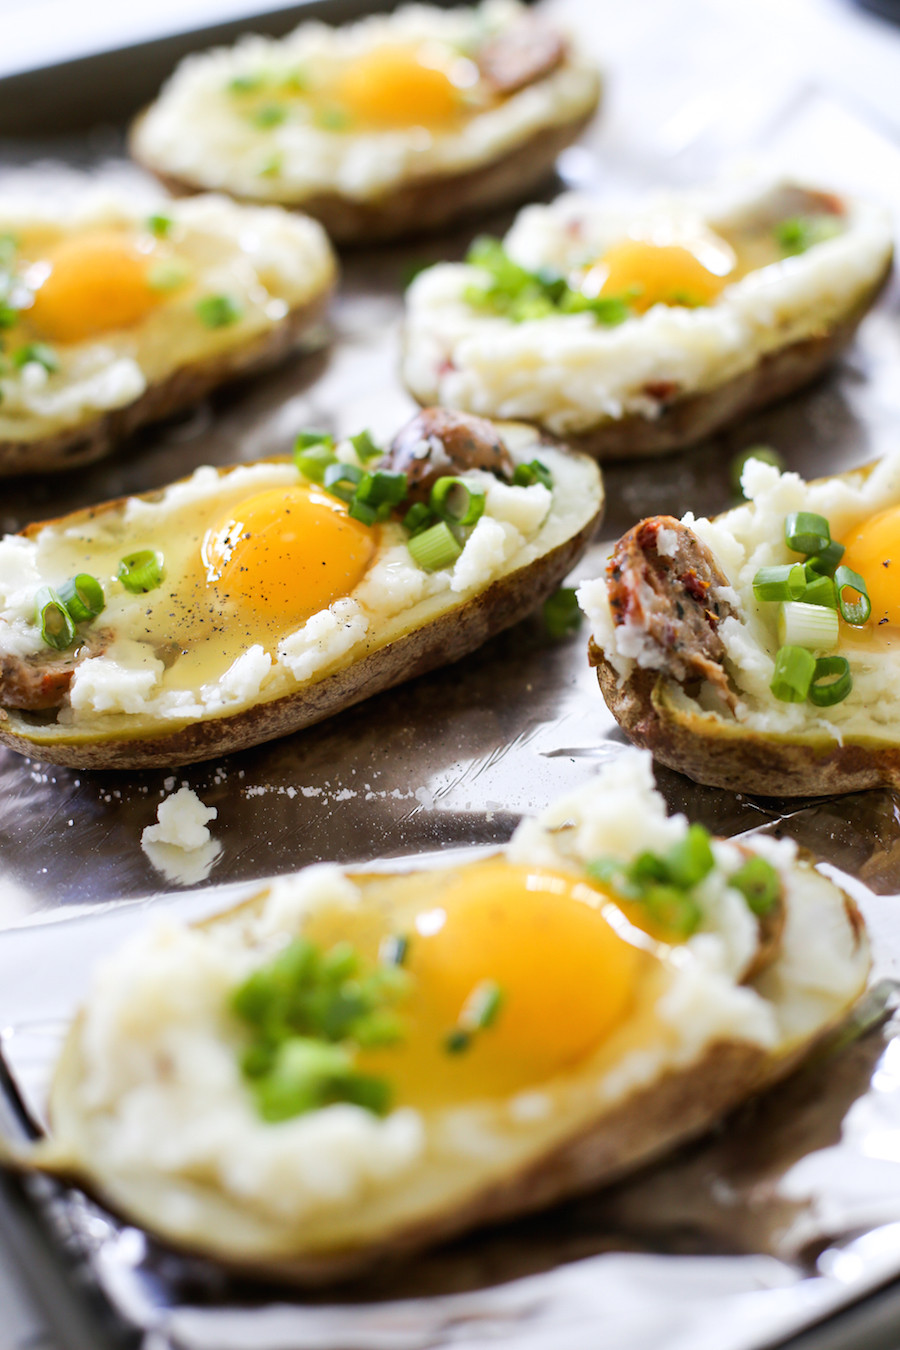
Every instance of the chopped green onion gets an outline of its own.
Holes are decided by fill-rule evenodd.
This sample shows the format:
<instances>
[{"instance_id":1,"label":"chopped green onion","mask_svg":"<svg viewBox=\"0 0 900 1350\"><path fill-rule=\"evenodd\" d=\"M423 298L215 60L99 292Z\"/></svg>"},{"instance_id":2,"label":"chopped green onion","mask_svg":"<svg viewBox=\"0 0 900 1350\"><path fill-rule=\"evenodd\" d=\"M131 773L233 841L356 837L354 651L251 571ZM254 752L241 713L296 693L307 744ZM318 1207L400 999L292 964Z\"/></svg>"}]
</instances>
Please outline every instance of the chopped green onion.
<instances>
[{"instance_id":1,"label":"chopped green onion","mask_svg":"<svg viewBox=\"0 0 900 1350\"><path fill-rule=\"evenodd\" d=\"M355 1072L351 1055L344 1048L303 1037L292 1037L279 1047L273 1065L264 1076L251 1079L260 1115L269 1123L277 1123L335 1102L351 1102L379 1115L385 1114L390 1104L390 1088L386 1080Z\"/></svg>"},{"instance_id":2,"label":"chopped green onion","mask_svg":"<svg viewBox=\"0 0 900 1350\"><path fill-rule=\"evenodd\" d=\"M13 327L18 323L20 315L18 309L14 308L7 304L0 301L0 329Z\"/></svg>"},{"instance_id":3,"label":"chopped green onion","mask_svg":"<svg viewBox=\"0 0 900 1350\"><path fill-rule=\"evenodd\" d=\"M186 263L177 259L167 259L155 263L149 270L147 274L147 284L152 290L163 293L176 290L183 286L190 277L190 269Z\"/></svg>"},{"instance_id":4,"label":"chopped green onion","mask_svg":"<svg viewBox=\"0 0 900 1350\"><path fill-rule=\"evenodd\" d=\"M830 655L817 659L813 678L808 689L808 700L816 706L823 707L833 706L844 700L852 690L852 677L848 660L840 655Z\"/></svg>"},{"instance_id":5,"label":"chopped green onion","mask_svg":"<svg viewBox=\"0 0 900 1350\"><path fill-rule=\"evenodd\" d=\"M800 599L806 604L825 606L831 609L836 609L837 605L836 593L833 579L828 576L816 576L814 580L806 585Z\"/></svg>"},{"instance_id":6,"label":"chopped green onion","mask_svg":"<svg viewBox=\"0 0 900 1350\"><path fill-rule=\"evenodd\" d=\"M321 484L327 469L337 462L334 450L334 440L330 437L323 437L320 441L312 442L305 446L301 444L302 437L298 437L293 453L294 462L299 471L309 480Z\"/></svg>"},{"instance_id":7,"label":"chopped green onion","mask_svg":"<svg viewBox=\"0 0 900 1350\"><path fill-rule=\"evenodd\" d=\"M385 966L403 966L407 959L409 948L409 938L404 934L393 934L383 940L379 950L379 959Z\"/></svg>"},{"instance_id":8,"label":"chopped green onion","mask_svg":"<svg viewBox=\"0 0 900 1350\"><path fill-rule=\"evenodd\" d=\"M783 472L785 465L785 461L778 451L767 445L754 445L735 456L731 463L730 470L730 480L733 491L743 497L742 478L744 469L749 460L755 459L772 466Z\"/></svg>"},{"instance_id":9,"label":"chopped green onion","mask_svg":"<svg viewBox=\"0 0 900 1350\"><path fill-rule=\"evenodd\" d=\"M854 626L860 626L866 623L871 613L871 604L865 581L861 576L845 565L841 565L836 569L834 579L838 608L845 622ZM859 597L855 602L844 600L844 590L856 591Z\"/></svg>"},{"instance_id":10,"label":"chopped green onion","mask_svg":"<svg viewBox=\"0 0 900 1350\"><path fill-rule=\"evenodd\" d=\"M536 483L540 483L551 491L553 487L553 480L550 470L538 458L527 463L517 465L514 471L512 481L514 486L530 486Z\"/></svg>"},{"instance_id":11,"label":"chopped green onion","mask_svg":"<svg viewBox=\"0 0 900 1350\"><path fill-rule=\"evenodd\" d=\"M370 527L384 517L380 516L378 509L374 508L359 500L358 496L354 495L347 502L349 516Z\"/></svg>"},{"instance_id":12,"label":"chopped green onion","mask_svg":"<svg viewBox=\"0 0 900 1350\"><path fill-rule=\"evenodd\" d=\"M787 256L802 254L814 245L825 241L841 233L842 227L839 221L833 215L823 214L803 215L783 220L776 225L773 232L777 241Z\"/></svg>"},{"instance_id":13,"label":"chopped green onion","mask_svg":"<svg viewBox=\"0 0 900 1350\"><path fill-rule=\"evenodd\" d=\"M322 482L324 487L334 496L349 504L355 494L357 487L363 476L363 470L355 465L335 461L325 469Z\"/></svg>"},{"instance_id":14,"label":"chopped green onion","mask_svg":"<svg viewBox=\"0 0 900 1350\"><path fill-rule=\"evenodd\" d=\"M403 519L403 526L412 534L419 533L434 522L434 515L430 508L423 502L416 502L409 509Z\"/></svg>"},{"instance_id":15,"label":"chopped green onion","mask_svg":"<svg viewBox=\"0 0 900 1350\"><path fill-rule=\"evenodd\" d=\"M349 438L359 460L364 464L371 459L380 457L383 451L375 443L368 430L364 430L356 435Z\"/></svg>"},{"instance_id":16,"label":"chopped green onion","mask_svg":"<svg viewBox=\"0 0 900 1350\"><path fill-rule=\"evenodd\" d=\"M692 935L698 928L702 920L702 911L696 899L687 891L676 886L664 885L652 885L647 887L640 898L654 923L678 938L684 939Z\"/></svg>"},{"instance_id":17,"label":"chopped green onion","mask_svg":"<svg viewBox=\"0 0 900 1350\"><path fill-rule=\"evenodd\" d=\"M816 659L807 648L796 646L782 646L776 656L774 673L770 688L775 698L785 702L801 702L805 701L815 671Z\"/></svg>"},{"instance_id":18,"label":"chopped green onion","mask_svg":"<svg viewBox=\"0 0 900 1350\"><path fill-rule=\"evenodd\" d=\"M836 610L817 604L810 604L800 601L789 601L782 605L778 619L778 637L783 647L803 647L816 650L826 650L838 644L839 624Z\"/></svg>"},{"instance_id":19,"label":"chopped green onion","mask_svg":"<svg viewBox=\"0 0 900 1350\"><path fill-rule=\"evenodd\" d=\"M228 82L228 89L231 93L240 95L260 91L267 84L267 77L261 72L237 75Z\"/></svg>"},{"instance_id":20,"label":"chopped green onion","mask_svg":"<svg viewBox=\"0 0 900 1350\"><path fill-rule=\"evenodd\" d=\"M11 360L14 367L20 369L29 364L38 364L51 374L59 370L60 365L56 350L47 344L38 342L28 344L16 349L11 355Z\"/></svg>"},{"instance_id":21,"label":"chopped green onion","mask_svg":"<svg viewBox=\"0 0 900 1350\"><path fill-rule=\"evenodd\" d=\"M426 571L437 571L453 565L461 554L462 548L450 529L446 522L442 521L412 536L408 542L408 549L415 562Z\"/></svg>"},{"instance_id":22,"label":"chopped green onion","mask_svg":"<svg viewBox=\"0 0 900 1350\"><path fill-rule=\"evenodd\" d=\"M58 597L75 623L86 622L100 614L105 606L104 592L99 581L90 574L82 573L68 580L59 587Z\"/></svg>"},{"instance_id":23,"label":"chopped green onion","mask_svg":"<svg viewBox=\"0 0 900 1350\"><path fill-rule=\"evenodd\" d=\"M454 1055L462 1053L466 1051L470 1048L472 1037L470 1033L461 1028L455 1028L445 1037L443 1043L446 1053Z\"/></svg>"},{"instance_id":24,"label":"chopped green onion","mask_svg":"<svg viewBox=\"0 0 900 1350\"><path fill-rule=\"evenodd\" d=\"M64 650L71 646L75 639L75 625L65 605L58 594L52 587L42 586L36 594L36 623L40 630L42 639L48 645L58 650Z\"/></svg>"},{"instance_id":25,"label":"chopped green onion","mask_svg":"<svg viewBox=\"0 0 900 1350\"><path fill-rule=\"evenodd\" d=\"M250 114L250 120L254 126L263 129L275 127L283 123L287 116L287 110L283 105L275 103L269 103L263 105Z\"/></svg>"},{"instance_id":26,"label":"chopped green onion","mask_svg":"<svg viewBox=\"0 0 900 1350\"><path fill-rule=\"evenodd\" d=\"M843 545L836 541L831 540L827 547L817 554L807 558L804 564L808 574L811 573L832 577L845 551Z\"/></svg>"},{"instance_id":27,"label":"chopped green onion","mask_svg":"<svg viewBox=\"0 0 900 1350\"><path fill-rule=\"evenodd\" d=\"M563 314L590 313L597 321L605 326L618 326L631 317L632 309L626 297L616 296L605 296L589 297L578 291L567 289L560 298L558 308Z\"/></svg>"},{"instance_id":28,"label":"chopped green onion","mask_svg":"<svg viewBox=\"0 0 900 1350\"><path fill-rule=\"evenodd\" d=\"M243 314L243 305L234 297L227 294L219 294L202 297L195 305L195 311L199 319L207 328L214 329L229 326L239 320Z\"/></svg>"},{"instance_id":29,"label":"chopped green onion","mask_svg":"<svg viewBox=\"0 0 900 1350\"><path fill-rule=\"evenodd\" d=\"M709 833L702 825L693 824L689 828L684 837L669 850L666 856L669 879L682 889L692 888L705 878L713 869L715 864Z\"/></svg>"},{"instance_id":30,"label":"chopped green onion","mask_svg":"<svg viewBox=\"0 0 900 1350\"><path fill-rule=\"evenodd\" d=\"M476 986L468 998L460 1016L460 1023L467 1030L486 1030L494 1024L504 1002L504 993L496 981L484 980Z\"/></svg>"},{"instance_id":31,"label":"chopped green onion","mask_svg":"<svg viewBox=\"0 0 900 1350\"><path fill-rule=\"evenodd\" d=\"M165 238L169 236L173 228L174 223L172 218L164 214L152 214L147 218L146 225L150 232L157 238Z\"/></svg>"},{"instance_id":32,"label":"chopped green onion","mask_svg":"<svg viewBox=\"0 0 900 1350\"><path fill-rule=\"evenodd\" d=\"M760 568L755 575L752 583L755 598L759 601L772 601L795 600L800 598L808 585L803 563L796 563L771 566Z\"/></svg>"},{"instance_id":33,"label":"chopped green onion","mask_svg":"<svg viewBox=\"0 0 900 1350\"><path fill-rule=\"evenodd\" d=\"M399 471L380 470L373 473L365 473L360 481L356 494L356 499L374 507L386 506L389 510L403 501L407 494L408 486L406 474Z\"/></svg>"},{"instance_id":34,"label":"chopped green onion","mask_svg":"<svg viewBox=\"0 0 900 1350\"><path fill-rule=\"evenodd\" d=\"M576 598L576 593L573 588L561 587L545 601L542 610L543 621L548 635L554 640L560 640L578 631L581 625L583 617Z\"/></svg>"},{"instance_id":35,"label":"chopped green onion","mask_svg":"<svg viewBox=\"0 0 900 1350\"><path fill-rule=\"evenodd\" d=\"M755 915L760 916L768 914L781 896L781 883L776 869L767 861L757 855L745 861L728 880L728 884L742 894L748 906Z\"/></svg>"},{"instance_id":36,"label":"chopped green onion","mask_svg":"<svg viewBox=\"0 0 900 1350\"><path fill-rule=\"evenodd\" d=\"M146 593L158 587L163 580L164 572L162 554L154 550L142 550L129 555L121 559L118 566L117 577L127 591L137 594Z\"/></svg>"},{"instance_id":37,"label":"chopped green onion","mask_svg":"<svg viewBox=\"0 0 900 1350\"><path fill-rule=\"evenodd\" d=\"M791 550L808 555L820 555L831 542L830 528L827 520L820 515L808 512L793 512L786 517L784 530L785 542Z\"/></svg>"},{"instance_id":38,"label":"chopped green onion","mask_svg":"<svg viewBox=\"0 0 900 1350\"><path fill-rule=\"evenodd\" d=\"M481 485L454 476L442 476L435 482L430 494L429 505L434 514L441 520L463 527L475 524L484 513L486 500L485 490Z\"/></svg>"}]
</instances>

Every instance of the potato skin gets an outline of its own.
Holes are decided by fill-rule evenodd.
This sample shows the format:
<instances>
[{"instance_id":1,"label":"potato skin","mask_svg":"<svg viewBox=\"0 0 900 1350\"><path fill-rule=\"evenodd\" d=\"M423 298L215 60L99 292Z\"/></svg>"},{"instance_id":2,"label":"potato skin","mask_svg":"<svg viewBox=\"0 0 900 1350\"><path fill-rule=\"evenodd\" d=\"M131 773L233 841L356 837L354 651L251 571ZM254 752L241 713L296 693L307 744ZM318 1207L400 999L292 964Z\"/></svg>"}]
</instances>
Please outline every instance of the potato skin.
<instances>
[{"instance_id":1,"label":"potato skin","mask_svg":"<svg viewBox=\"0 0 900 1350\"><path fill-rule=\"evenodd\" d=\"M500 157L477 167L453 173L415 177L372 199L352 198L336 193L322 193L295 201L278 203L319 220L334 243L353 246L397 240L443 229L464 218L525 200L551 175L556 158L590 124L599 103L599 94L589 109L576 118L544 128ZM169 175L141 157L135 145L139 119L132 131L131 156L176 196L209 190L202 185ZM237 200L259 204L272 200L232 196Z\"/></svg>"}]
</instances>

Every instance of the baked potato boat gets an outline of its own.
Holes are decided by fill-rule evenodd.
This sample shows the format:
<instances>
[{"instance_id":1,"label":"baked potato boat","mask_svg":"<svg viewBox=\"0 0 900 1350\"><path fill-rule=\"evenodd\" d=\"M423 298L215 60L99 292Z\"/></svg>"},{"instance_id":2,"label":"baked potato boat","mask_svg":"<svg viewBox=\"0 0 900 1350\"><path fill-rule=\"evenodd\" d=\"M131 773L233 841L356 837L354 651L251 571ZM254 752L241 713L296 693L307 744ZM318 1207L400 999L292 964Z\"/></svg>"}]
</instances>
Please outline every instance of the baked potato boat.
<instances>
[{"instance_id":1,"label":"baked potato boat","mask_svg":"<svg viewBox=\"0 0 900 1350\"><path fill-rule=\"evenodd\" d=\"M705 784L781 797L823 795L900 783L900 715L898 665L900 534L900 455L895 453L864 469L808 483L759 460L749 460L742 481L750 501L714 519L655 517L639 523L615 544L606 576L584 584L578 598L591 623L590 657L609 708L632 740L650 749L664 763Z\"/></svg>"},{"instance_id":2,"label":"baked potato boat","mask_svg":"<svg viewBox=\"0 0 900 1350\"><path fill-rule=\"evenodd\" d=\"M293 458L220 469L207 467L161 491L109 503L34 526L0 542L0 741L25 754L51 762L86 768L156 767L217 756L303 728L401 681L457 659L529 612L553 592L586 548L600 519L603 487L595 463L546 444L527 426L493 423L443 410L425 410L402 429L384 454L365 431L338 445L326 433L302 432Z\"/></svg>"},{"instance_id":3,"label":"baked potato boat","mask_svg":"<svg viewBox=\"0 0 900 1350\"><path fill-rule=\"evenodd\" d=\"M131 154L175 192L221 189L242 200L277 203L315 216L335 241L366 243L441 228L467 215L525 199L551 172L558 153L574 140L593 115L600 97L597 72L549 22L513 0L489 0L481 5L448 10L418 4L337 28L308 22L284 39L244 38L234 49L220 49L185 60L132 130Z\"/></svg>"},{"instance_id":4,"label":"baked potato boat","mask_svg":"<svg viewBox=\"0 0 900 1350\"><path fill-rule=\"evenodd\" d=\"M213 1258L247 1274L313 1283L345 1278L483 1223L525 1213L613 1179L712 1125L737 1103L786 1074L848 1011L866 985L868 943L853 903L784 841L763 837L728 843L664 811L647 755L626 749L589 784L520 826L506 850L475 862L348 873L328 863L279 880L248 903L193 928L166 917L104 964L66 1040L49 1095L50 1136L33 1147L2 1150L7 1163L62 1175L174 1247Z\"/></svg>"},{"instance_id":5,"label":"baked potato boat","mask_svg":"<svg viewBox=\"0 0 900 1350\"><path fill-rule=\"evenodd\" d=\"M210 194L187 202L171 202L87 180L77 191L68 182L57 203L28 190L0 202L0 476L65 469L101 458L140 426L184 410L228 380L268 367L313 337L336 281L336 264L326 236L317 222L270 208L249 208Z\"/></svg>"},{"instance_id":6,"label":"baked potato boat","mask_svg":"<svg viewBox=\"0 0 900 1350\"><path fill-rule=\"evenodd\" d=\"M522 210L504 241L476 239L465 263L442 263L422 271L408 291L402 376L418 401L527 420L602 460L664 453L692 443L805 384L819 374L848 342L888 276L892 254L891 228L885 212L869 203L792 183L772 182L665 197L632 207L615 207L573 194Z\"/></svg>"}]
</instances>

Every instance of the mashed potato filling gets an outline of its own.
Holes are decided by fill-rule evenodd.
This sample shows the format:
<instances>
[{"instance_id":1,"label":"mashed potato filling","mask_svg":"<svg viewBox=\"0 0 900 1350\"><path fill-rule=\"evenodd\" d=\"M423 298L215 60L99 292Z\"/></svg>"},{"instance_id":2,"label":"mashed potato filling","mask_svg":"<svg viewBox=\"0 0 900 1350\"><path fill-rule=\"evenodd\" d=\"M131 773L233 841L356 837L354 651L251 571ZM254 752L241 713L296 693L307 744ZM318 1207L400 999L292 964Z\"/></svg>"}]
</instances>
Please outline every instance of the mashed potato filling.
<instances>
[{"instance_id":1,"label":"mashed potato filling","mask_svg":"<svg viewBox=\"0 0 900 1350\"><path fill-rule=\"evenodd\" d=\"M402 378L422 403L438 402L478 414L534 420L560 435L581 433L631 415L656 419L668 400L710 390L754 367L768 353L823 331L848 314L884 272L891 254L891 228L885 211L864 202L849 200L838 232L799 253L738 270L707 304L691 293L683 303L657 303L613 326L603 326L589 312L548 315L518 322L473 307L466 294L489 279L477 266L447 263L428 268L416 278L408 293ZM572 194L522 210L504 242L508 255L526 270L578 275L595 260L618 256L627 240L689 240L701 253L710 233L734 238L767 212L781 186L769 183L735 191L662 198L636 209L615 208Z\"/></svg>"},{"instance_id":2,"label":"mashed potato filling","mask_svg":"<svg viewBox=\"0 0 900 1350\"><path fill-rule=\"evenodd\" d=\"M430 890L447 871L365 879L324 864L278 881L251 903L198 928L165 917L100 968L76 1030L77 1052L68 1058L50 1105L59 1146L76 1146L97 1164L107 1194L142 1204L150 1195L157 1223L178 1239L209 1239L207 1206L213 1193L223 1222L230 1222L227 1206L240 1206L243 1252L297 1244L313 1250L378 1236L379 1230L452 1206L483 1185L502 1179L587 1127L602 1129L603 1114L672 1070L688 1069L719 1041L737 1041L780 1054L827 1022L856 995L865 979L867 955L848 923L839 893L811 868L796 869L794 844L760 837L752 846L783 874L788 916L781 952L756 985L739 983L758 941L755 920L729 879L746 856L734 844L714 842L715 866L698 888L703 920L692 938L659 950L657 975L644 985L626 1020L583 1058L528 1091L432 1104L410 1100L380 1118L359 1106L338 1103L274 1124L261 1121L239 1068L241 1029L229 1009L229 992L299 934L314 932L324 917L345 925L391 924L391 884L426 909ZM625 750L587 785L519 827L508 849L507 862L581 876L586 863L605 854L627 861L643 850L665 851L685 837L687 820L667 815L653 784L650 755Z\"/></svg>"}]
</instances>

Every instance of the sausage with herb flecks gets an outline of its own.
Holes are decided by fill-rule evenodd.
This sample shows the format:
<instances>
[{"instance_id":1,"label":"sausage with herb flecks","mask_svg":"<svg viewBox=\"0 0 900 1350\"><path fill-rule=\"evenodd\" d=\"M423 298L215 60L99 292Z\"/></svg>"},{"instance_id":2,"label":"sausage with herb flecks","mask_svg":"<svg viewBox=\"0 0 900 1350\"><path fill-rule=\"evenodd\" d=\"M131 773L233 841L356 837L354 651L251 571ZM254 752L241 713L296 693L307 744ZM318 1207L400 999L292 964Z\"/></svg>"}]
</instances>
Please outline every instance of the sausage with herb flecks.
<instances>
[{"instance_id":1,"label":"sausage with herb flecks","mask_svg":"<svg viewBox=\"0 0 900 1350\"><path fill-rule=\"evenodd\" d=\"M492 424L481 418L441 408L425 408L397 433L389 450L379 465L380 469L405 472L408 483L408 502L427 501L432 488L440 477L457 475L476 469L489 471L505 481L511 481L515 466L506 445Z\"/></svg>"}]
</instances>

